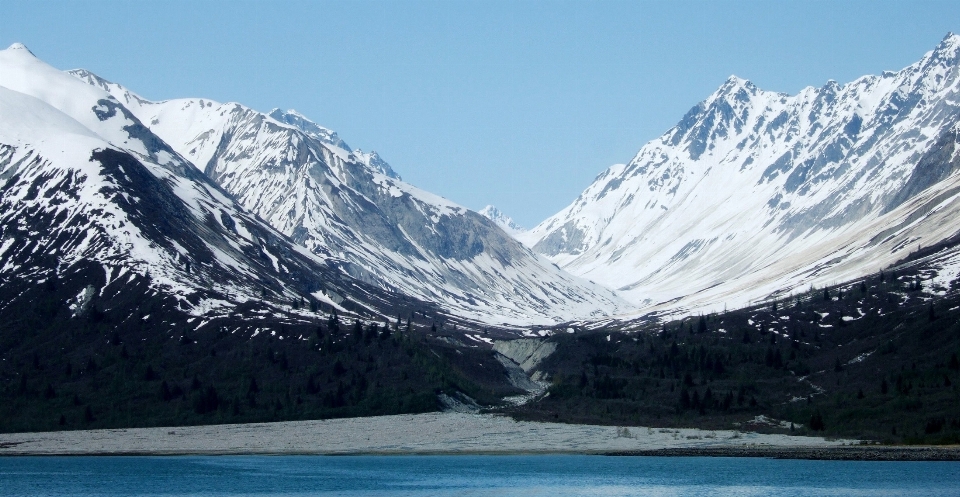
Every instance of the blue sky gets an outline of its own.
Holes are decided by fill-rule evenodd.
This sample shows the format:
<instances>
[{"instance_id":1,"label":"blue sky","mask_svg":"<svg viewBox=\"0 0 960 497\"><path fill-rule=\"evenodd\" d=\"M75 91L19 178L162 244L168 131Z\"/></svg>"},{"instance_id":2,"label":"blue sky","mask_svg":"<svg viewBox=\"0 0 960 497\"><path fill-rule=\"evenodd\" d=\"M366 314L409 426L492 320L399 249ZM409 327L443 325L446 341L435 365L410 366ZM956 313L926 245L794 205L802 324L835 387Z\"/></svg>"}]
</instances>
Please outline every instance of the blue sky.
<instances>
[{"instance_id":1,"label":"blue sky","mask_svg":"<svg viewBox=\"0 0 960 497\"><path fill-rule=\"evenodd\" d=\"M528 228L569 204L606 166L629 161L642 145L672 127L688 109L710 94L732 73L750 80L762 88L790 93L834 79L844 84L862 75L900 69L933 48L947 32L960 30L960 8L952 1L721 2L611 1L470 1L149 2L81 1L57 2L0 0L0 45L22 41L41 59L61 69L84 67L152 99L200 97L239 102L259 110L295 108L318 123L335 130L353 147L376 150L409 182L476 210L493 203Z\"/></svg>"}]
</instances>

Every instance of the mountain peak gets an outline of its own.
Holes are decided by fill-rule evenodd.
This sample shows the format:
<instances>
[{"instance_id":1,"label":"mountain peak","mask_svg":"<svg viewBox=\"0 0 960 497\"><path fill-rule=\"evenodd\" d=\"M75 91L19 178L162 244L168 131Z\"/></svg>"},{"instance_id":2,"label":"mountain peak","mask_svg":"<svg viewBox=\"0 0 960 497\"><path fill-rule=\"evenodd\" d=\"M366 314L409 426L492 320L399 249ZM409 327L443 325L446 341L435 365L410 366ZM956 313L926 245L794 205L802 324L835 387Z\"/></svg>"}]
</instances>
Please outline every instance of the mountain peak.
<instances>
[{"instance_id":1,"label":"mountain peak","mask_svg":"<svg viewBox=\"0 0 960 497\"><path fill-rule=\"evenodd\" d=\"M348 152L352 150L334 131L319 125L302 114L293 109L286 111L276 108L267 113L269 117L277 121L297 128L308 135L325 143L342 149Z\"/></svg>"},{"instance_id":2,"label":"mountain peak","mask_svg":"<svg viewBox=\"0 0 960 497\"><path fill-rule=\"evenodd\" d=\"M935 49L933 53L935 59L953 60L957 58L960 51L960 35L949 32L941 41Z\"/></svg>"},{"instance_id":3,"label":"mountain peak","mask_svg":"<svg viewBox=\"0 0 960 497\"><path fill-rule=\"evenodd\" d=\"M726 81L727 84L741 86L749 82L749 81L736 75L730 75Z\"/></svg>"},{"instance_id":4,"label":"mountain peak","mask_svg":"<svg viewBox=\"0 0 960 497\"><path fill-rule=\"evenodd\" d=\"M302 119L306 121L313 122L303 114L294 109L288 109L287 111L283 111L279 108L275 108L270 111L269 115L273 116L274 115L281 115L286 114L286 115Z\"/></svg>"},{"instance_id":5,"label":"mountain peak","mask_svg":"<svg viewBox=\"0 0 960 497\"><path fill-rule=\"evenodd\" d=\"M357 149L352 152L359 160L375 171L395 179L401 179L400 177L391 167L375 150L368 153L360 149Z\"/></svg>"},{"instance_id":6,"label":"mountain peak","mask_svg":"<svg viewBox=\"0 0 960 497\"><path fill-rule=\"evenodd\" d=\"M828 79L824 85L819 90L836 94L841 89L841 85L837 81L833 79Z\"/></svg>"},{"instance_id":7,"label":"mountain peak","mask_svg":"<svg viewBox=\"0 0 960 497\"><path fill-rule=\"evenodd\" d=\"M526 231L526 230L513 221L510 217L506 215L496 207L492 205L488 205L478 212L481 215L489 219L499 226L510 235L515 235Z\"/></svg>"},{"instance_id":8,"label":"mountain peak","mask_svg":"<svg viewBox=\"0 0 960 497\"><path fill-rule=\"evenodd\" d=\"M726 80L722 86L722 88L737 89L741 88L745 88L751 90L756 89L756 86L752 82L748 80L735 75L730 75Z\"/></svg>"},{"instance_id":9,"label":"mountain peak","mask_svg":"<svg viewBox=\"0 0 960 497\"><path fill-rule=\"evenodd\" d=\"M717 90L714 95L717 97L727 97L736 95L737 99L747 99L752 95L756 93L758 89L753 83L748 80L731 74Z\"/></svg>"},{"instance_id":10,"label":"mountain peak","mask_svg":"<svg viewBox=\"0 0 960 497\"><path fill-rule=\"evenodd\" d=\"M13 51L23 51L31 56L36 57L23 43L15 42L9 46L6 50Z\"/></svg>"}]
</instances>

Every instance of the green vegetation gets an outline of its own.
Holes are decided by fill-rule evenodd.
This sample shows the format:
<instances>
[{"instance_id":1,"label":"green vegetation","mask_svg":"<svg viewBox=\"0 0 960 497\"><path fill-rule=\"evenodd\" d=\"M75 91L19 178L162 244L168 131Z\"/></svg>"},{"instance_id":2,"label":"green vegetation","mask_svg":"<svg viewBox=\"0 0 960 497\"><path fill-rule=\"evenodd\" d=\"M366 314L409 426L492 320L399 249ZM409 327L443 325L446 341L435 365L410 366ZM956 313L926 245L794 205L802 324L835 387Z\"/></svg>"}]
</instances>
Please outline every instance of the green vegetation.
<instances>
[{"instance_id":1,"label":"green vegetation","mask_svg":"<svg viewBox=\"0 0 960 497\"><path fill-rule=\"evenodd\" d=\"M168 302L135 291L135 284L108 306L95 300L83 314L75 316L64 302L79 291L54 281L28 287L15 310L6 307L0 317L6 324L0 331L0 431L9 432L279 421L424 412L439 410L438 393L463 392L482 402L493 403L503 396L518 393L506 382L502 367L485 372L469 365L466 370L450 358L469 358L468 364L484 363L499 366L490 350L458 353L444 343L426 344L422 330L428 324L416 322L402 330L375 322L343 321L336 315L317 314L315 322L291 322L290 316L268 314L268 308L253 304L236 314L244 316L265 316L261 319L227 317L198 325L192 317L171 312Z\"/></svg>"},{"instance_id":2,"label":"green vegetation","mask_svg":"<svg viewBox=\"0 0 960 497\"><path fill-rule=\"evenodd\" d=\"M924 283L919 275L894 277L880 275L848 285L820 289L746 309L645 326L572 335L560 333L552 338L558 342L558 351L541 366L554 379L547 398L511 412L517 418L572 422L731 429L738 424L742 429L863 438L894 443L959 443L960 435L960 297L946 297L936 300L920 290ZM777 426L764 422L771 418L784 422Z\"/></svg>"},{"instance_id":3,"label":"green vegetation","mask_svg":"<svg viewBox=\"0 0 960 497\"><path fill-rule=\"evenodd\" d=\"M490 347L479 342L462 343L464 329L444 325L444 317L429 311L403 311L390 323L342 319L311 300L285 302L282 308L252 301L229 315L203 322L176 310L178 303L150 292L142 279L104 285L102 268L92 265L62 279L0 283L0 413L0 432L255 422L423 412L439 410L438 393L466 394L484 405L499 406L502 397L518 394ZM881 274L845 285L815 289L744 309L665 322L634 322L619 327L551 336L558 348L537 367L553 381L546 397L520 407L493 408L519 418L567 422L749 430L860 438L895 443L960 443L960 297L931 287L928 273ZM82 310L68 306L90 284L103 289ZM489 337L509 337L504 331L490 330ZM299 314L281 310L299 307Z\"/></svg>"}]
</instances>

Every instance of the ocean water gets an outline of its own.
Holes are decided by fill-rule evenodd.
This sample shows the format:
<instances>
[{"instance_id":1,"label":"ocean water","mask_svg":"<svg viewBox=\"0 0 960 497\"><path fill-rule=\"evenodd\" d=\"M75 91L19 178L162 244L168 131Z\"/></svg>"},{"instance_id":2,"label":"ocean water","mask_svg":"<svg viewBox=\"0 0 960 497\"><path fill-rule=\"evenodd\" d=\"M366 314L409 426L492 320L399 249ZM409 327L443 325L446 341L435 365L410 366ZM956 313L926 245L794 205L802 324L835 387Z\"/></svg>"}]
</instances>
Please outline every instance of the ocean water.
<instances>
[{"instance_id":1,"label":"ocean water","mask_svg":"<svg viewBox=\"0 0 960 497\"><path fill-rule=\"evenodd\" d=\"M0 457L0 495L23 496L433 496L914 496L960 496L960 462L873 462L780 460L744 458L557 456L264 456L132 457Z\"/></svg>"}]
</instances>

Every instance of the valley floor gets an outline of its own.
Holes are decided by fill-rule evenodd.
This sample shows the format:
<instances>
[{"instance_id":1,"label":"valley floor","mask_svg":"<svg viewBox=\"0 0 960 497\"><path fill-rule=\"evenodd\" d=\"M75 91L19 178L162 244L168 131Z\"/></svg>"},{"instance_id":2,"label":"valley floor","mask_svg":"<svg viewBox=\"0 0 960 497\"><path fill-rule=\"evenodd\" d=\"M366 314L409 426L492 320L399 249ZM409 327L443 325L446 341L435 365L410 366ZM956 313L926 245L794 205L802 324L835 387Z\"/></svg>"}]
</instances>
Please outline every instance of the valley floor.
<instances>
[{"instance_id":1,"label":"valley floor","mask_svg":"<svg viewBox=\"0 0 960 497\"><path fill-rule=\"evenodd\" d=\"M584 425L518 421L503 416L446 412L422 414L270 423L26 433L0 434L0 455L144 455L209 454L509 454L514 453L635 454L668 455L675 451L681 455L739 455L784 456L796 451L800 454L813 454L853 448L858 441L720 430L678 429Z\"/></svg>"}]
</instances>

